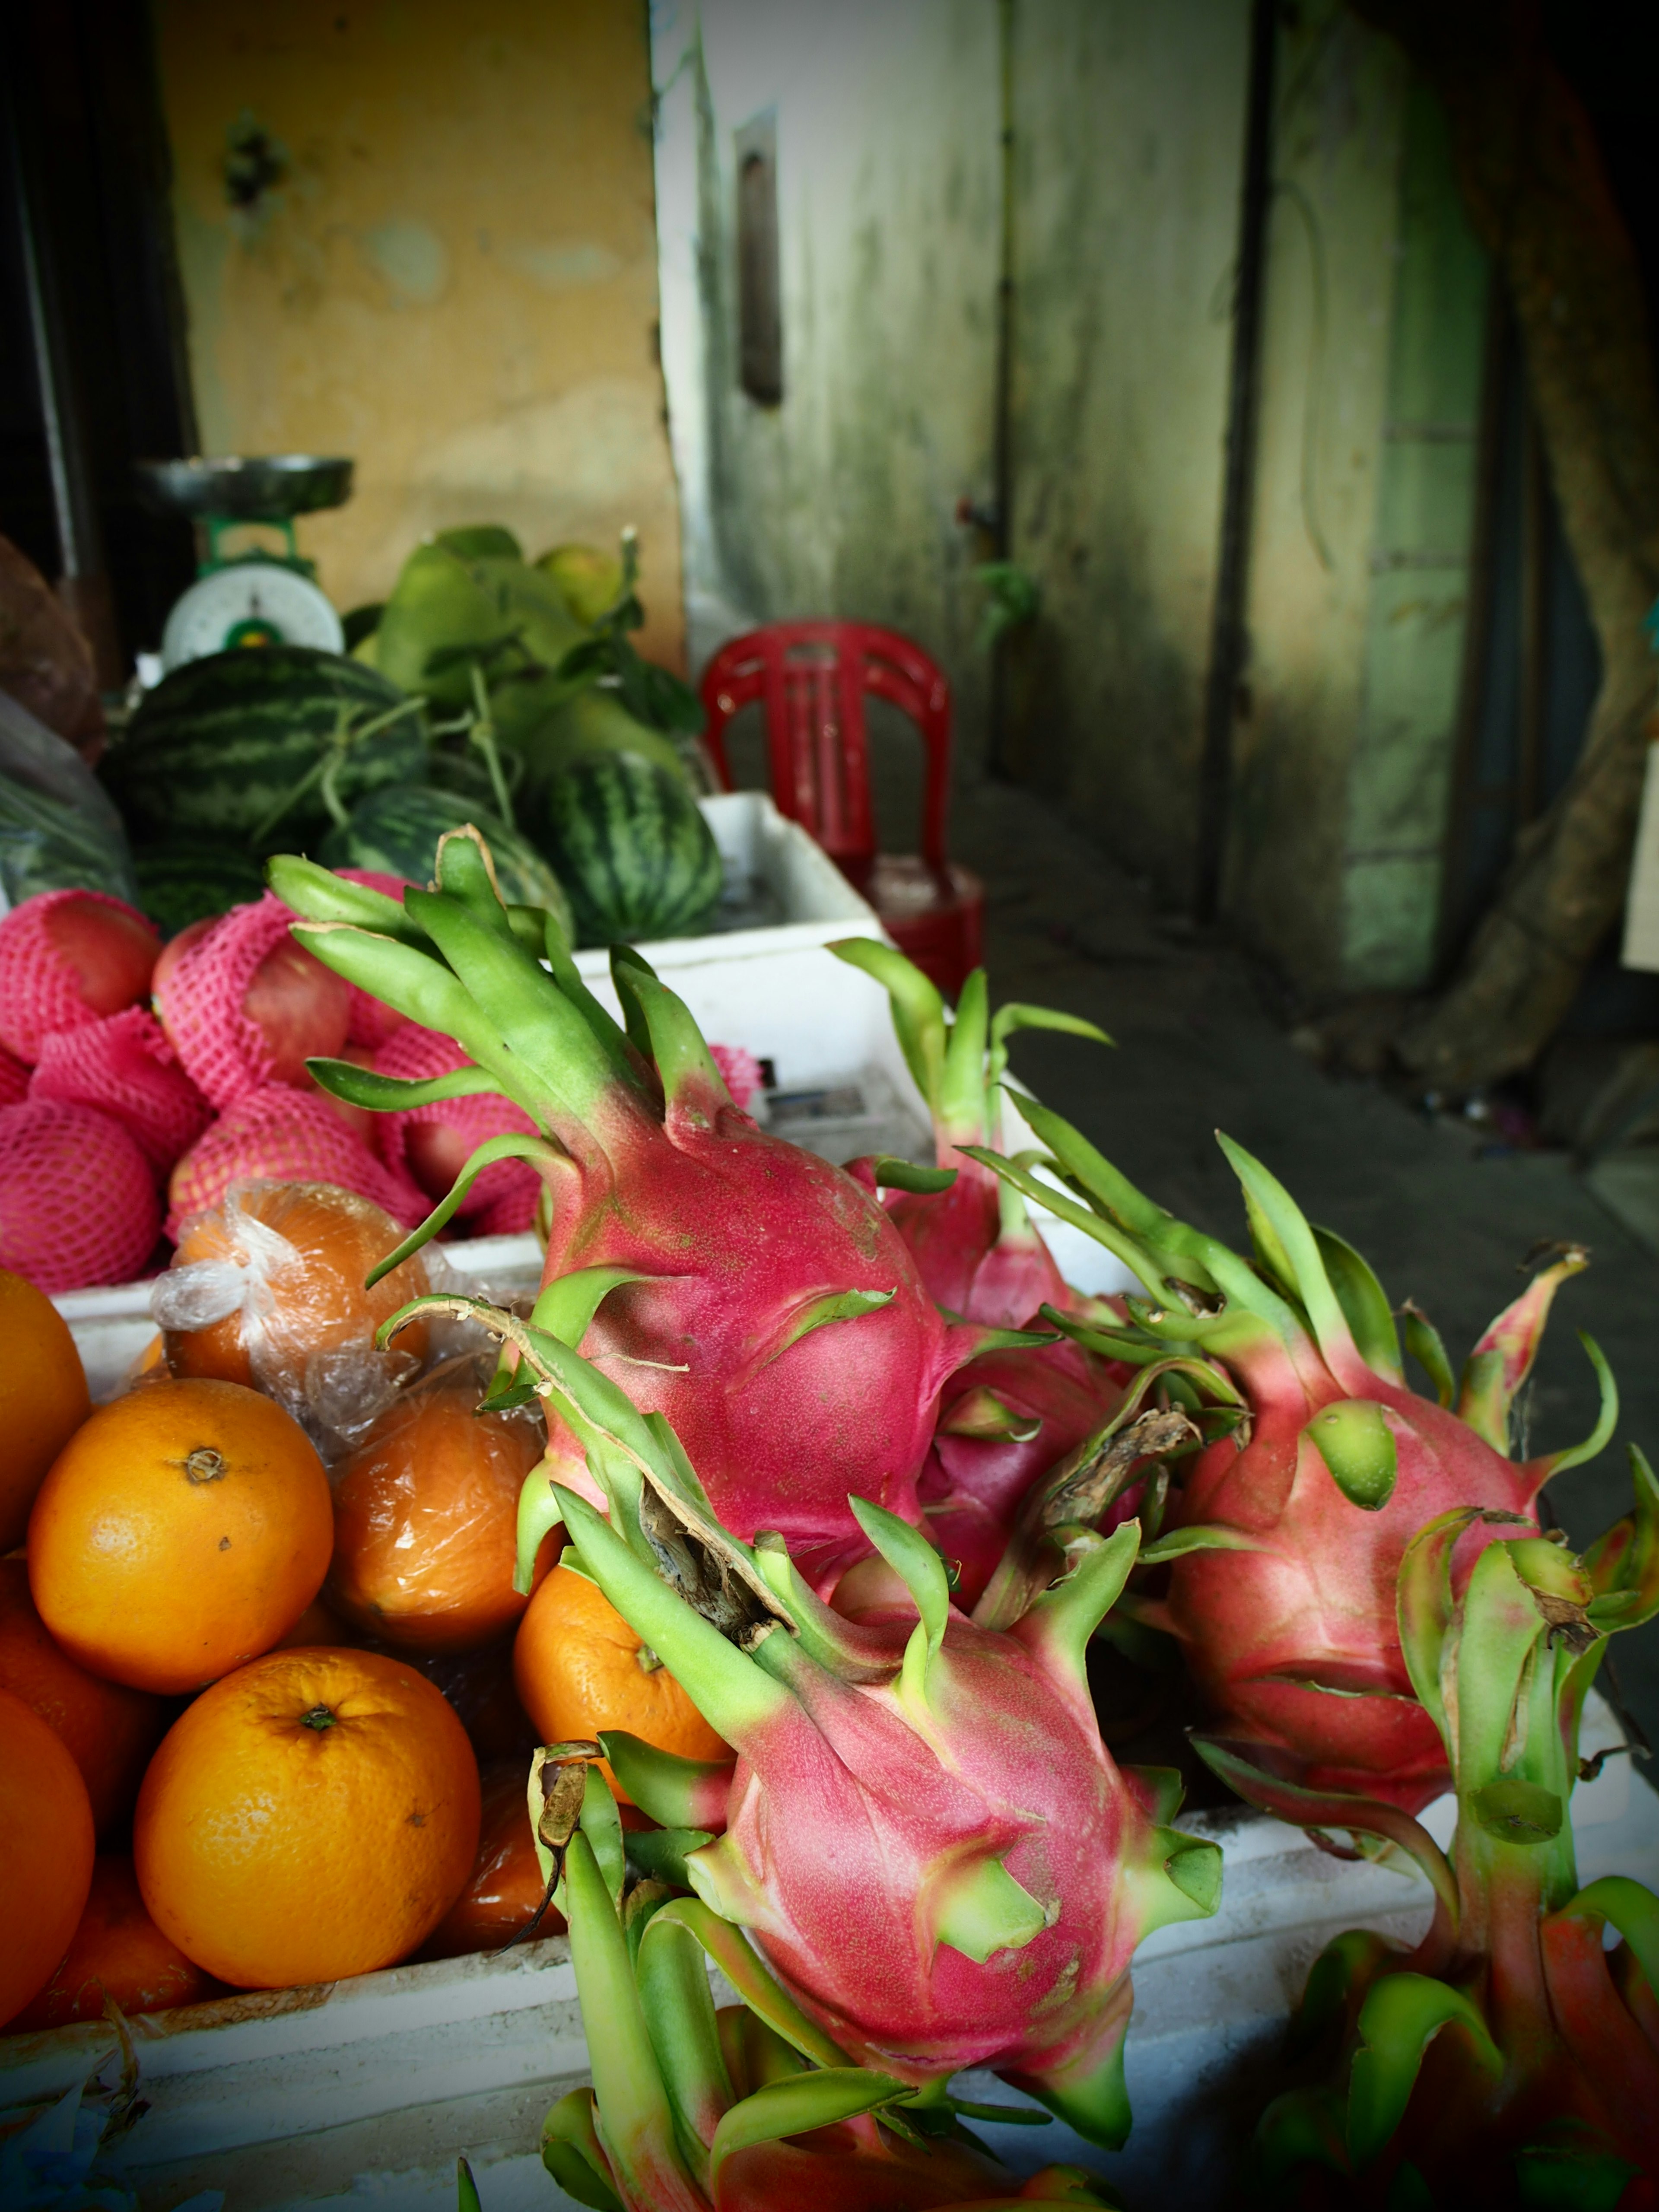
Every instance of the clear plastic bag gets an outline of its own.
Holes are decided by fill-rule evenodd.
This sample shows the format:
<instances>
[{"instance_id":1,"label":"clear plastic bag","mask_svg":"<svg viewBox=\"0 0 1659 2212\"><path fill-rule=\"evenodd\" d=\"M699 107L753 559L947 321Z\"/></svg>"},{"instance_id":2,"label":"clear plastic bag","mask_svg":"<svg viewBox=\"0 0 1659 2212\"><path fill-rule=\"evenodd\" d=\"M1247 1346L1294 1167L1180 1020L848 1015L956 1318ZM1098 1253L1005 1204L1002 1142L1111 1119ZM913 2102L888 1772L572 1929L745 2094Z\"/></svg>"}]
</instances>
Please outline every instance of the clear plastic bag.
<instances>
[{"instance_id":1,"label":"clear plastic bag","mask_svg":"<svg viewBox=\"0 0 1659 2212\"><path fill-rule=\"evenodd\" d=\"M137 907L142 902L125 830L113 804L78 752L6 693L0 690L0 913L41 890L84 888L108 892Z\"/></svg>"},{"instance_id":2,"label":"clear plastic bag","mask_svg":"<svg viewBox=\"0 0 1659 2212\"><path fill-rule=\"evenodd\" d=\"M364 1279L404 1233L380 1208L343 1189L327 1185L248 1182L232 1184L220 1206L192 1216L182 1224L175 1264L155 1282L150 1303L173 1373L246 1382L271 1396L301 1422L330 1462L350 1449L422 1370L429 1351L426 1322L417 1319L386 1350L374 1344L376 1331L398 1308L433 1286L433 1260L417 1254L368 1291Z\"/></svg>"}]
</instances>

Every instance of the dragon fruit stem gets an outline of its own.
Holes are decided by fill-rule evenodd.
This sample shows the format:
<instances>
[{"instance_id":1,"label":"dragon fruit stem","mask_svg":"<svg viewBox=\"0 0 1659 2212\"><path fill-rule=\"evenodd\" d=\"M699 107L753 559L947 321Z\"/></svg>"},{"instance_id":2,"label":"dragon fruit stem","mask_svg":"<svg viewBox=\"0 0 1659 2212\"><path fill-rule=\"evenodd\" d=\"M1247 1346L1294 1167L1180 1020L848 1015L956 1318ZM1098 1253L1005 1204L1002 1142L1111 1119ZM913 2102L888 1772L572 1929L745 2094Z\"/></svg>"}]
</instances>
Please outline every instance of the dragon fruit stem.
<instances>
[{"instance_id":1,"label":"dragon fruit stem","mask_svg":"<svg viewBox=\"0 0 1659 2212\"><path fill-rule=\"evenodd\" d=\"M664 2088L673 2115L678 2148L688 2170L702 2189L709 2188L709 2151L720 2120L736 2100L722 2051L702 1948L685 1925L657 1914L647 1923L640 1942L635 1971L640 2001Z\"/></svg>"},{"instance_id":2,"label":"dragon fruit stem","mask_svg":"<svg viewBox=\"0 0 1659 2212\"><path fill-rule=\"evenodd\" d=\"M599 1737L611 1767L629 1798L661 1826L717 1831L725 1826L726 1799L732 1771L732 1762L698 1762L665 1751L623 1730L604 1730Z\"/></svg>"}]
</instances>

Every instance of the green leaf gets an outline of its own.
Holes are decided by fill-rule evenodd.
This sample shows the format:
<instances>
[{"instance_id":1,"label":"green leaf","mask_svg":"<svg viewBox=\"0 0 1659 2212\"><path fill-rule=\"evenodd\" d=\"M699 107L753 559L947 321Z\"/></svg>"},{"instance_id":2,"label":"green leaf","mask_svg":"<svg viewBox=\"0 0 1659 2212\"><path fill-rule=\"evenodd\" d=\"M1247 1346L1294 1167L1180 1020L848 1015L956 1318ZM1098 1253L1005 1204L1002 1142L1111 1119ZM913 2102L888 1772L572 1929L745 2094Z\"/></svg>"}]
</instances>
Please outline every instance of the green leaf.
<instances>
[{"instance_id":1,"label":"green leaf","mask_svg":"<svg viewBox=\"0 0 1659 2212\"><path fill-rule=\"evenodd\" d=\"M946 1130L981 1137L985 1133L986 1090L986 1050L988 1036L988 995L985 970L976 967L962 984L947 1042L940 1084L939 1122Z\"/></svg>"},{"instance_id":2,"label":"green leaf","mask_svg":"<svg viewBox=\"0 0 1659 2212\"><path fill-rule=\"evenodd\" d=\"M371 1288L429 1242L453 1218L477 1178L489 1166L505 1159L520 1159L541 1168L558 1168L564 1158L543 1139L526 1133L511 1132L485 1140L472 1152L459 1173L450 1191L420 1225L367 1275L364 1287ZM389 1322L380 1332L384 1339L392 1327Z\"/></svg>"},{"instance_id":3,"label":"green leaf","mask_svg":"<svg viewBox=\"0 0 1659 2212\"><path fill-rule=\"evenodd\" d=\"M732 1771L732 1762L705 1762L683 1758L619 1729L603 1729L599 1739L622 1788L647 1816L668 1829L688 1831L708 1820L723 1826L725 1798Z\"/></svg>"},{"instance_id":4,"label":"green leaf","mask_svg":"<svg viewBox=\"0 0 1659 2212\"><path fill-rule=\"evenodd\" d=\"M896 1188L918 1194L937 1194L952 1188L959 1173L958 1170L925 1166L884 1154L874 1160L872 1173L878 1187Z\"/></svg>"},{"instance_id":5,"label":"green leaf","mask_svg":"<svg viewBox=\"0 0 1659 2212\"><path fill-rule=\"evenodd\" d=\"M1472 1792L1465 1802L1479 1826L1488 1833L1512 1844L1528 1845L1547 1842L1560 1833L1565 1811L1559 1796L1516 1776L1496 1780Z\"/></svg>"},{"instance_id":6,"label":"green leaf","mask_svg":"<svg viewBox=\"0 0 1659 2212\"><path fill-rule=\"evenodd\" d=\"M659 1911L647 1922L638 1945L635 1977L653 2048L675 2118L677 2138L686 2165L702 2186L708 2180L708 2152L722 2118L733 2103L734 2094L721 2047L702 1950L683 1923L669 1920Z\"/></svg>"},{"instance_id":7,"label":"green leaf","mask_svg":"<svg viewBox=\"0 0 1659 2212\"><path fill-rule=\"evenodd\" d=\"M429 941L405 911L401 902L368 886L357 884L315 863L296 856L279 855L267 862L264 877L272 891L299 917L310 922L346 925L397 941L423 952L429 951Z\"/></svg>"},{"instance_id":8,"label":"green leaf","mask_svg":"<svg viewBox=\"0 0 1659 2212\"><path fill-rule=\"evenodd\" d=\"M848 2064L848 2055L816 2025L776 1981L738 1929L698 1899L680 1898L663 1907L657 1918L682 1924L694 1936L743 2002L765 2025L817 2067L841 2069Z\"/></svg>"},{"instance_id":9,"label":"green leaf","mask_svg":"<svg viewBox=\"0 0 1659 2212\"><path fill-rule=\"evenodd\" d=\"M850 1494L848 1503L863 1532L884 1559L899 1575L916 1604L920 1619L905 1652L902 1680L903 1692L916 1702L926 1704L928 1673L939 1651L950 1609L949 1583L942 1557L919 1531L873 1502Z\"/></svg>"},{"instance_id":10,"label":"green leaf","mask_svg":"<svg viewBox=\"0 0 1659 2212\"><path fill-rule=\"evenodd\" d=\"M1376 1511L1387 1504L1393 1493L1397 1476L1397 1447L1381 1407L1370 1400L1350 1400L1327 1406L1308 1424L1303 1433L1316 1447L1340 1491L1350 1502L1365 1510Z\"/></svg>"},{"instance_id":11,"label":"green leaf","mask_svg":"<svg viewBox=\"0 0 1659 2212\"><path fill-rule=\"evenodd\" d=\"M1337 1298L1314 1232L1288 1192L1262 1164L1219 1131L1216 1139L1242 1185L1254 1234L1267 1237L1273 1255L1272 1273L1282 1265L1290 1270L1287 1288L1305 1312L1326 1359L1340 1359L1353 1341L1347 1320Z\"/></svg>"},{"instance_id":12,"label":"green leaf","mask_svg":"<svg viewBox=\"0 0 1659 2212\"><path fill-rule=\"evenodd\" d=\"M1450 1733L1442 1685L1443 1656L1453 1618L1451 1564L1453 1552L1461 1536L1480 1516L1480 1508L1455 1508L1429 1522L1413 1537L1406 1547L1397 1582L1396 1611L1402 1650L1413 1689L1444 1741L1449 1743Z\"/></svg>"},{"instance_id":13,"label":"green leaf","mask_svg":"<svg viewBox=\"0 0 1659 2212\"><path fill-rule=\"evenodd\" d=\"M552 2106L543 2121L539 2152L544 2167L568 2197L594 2212L624 2212L623 2203L609 2180L610 2168L593 2123L593 2091L584 2087L569 2092Z\"/></svg>"},{"instance_id":14,"label":"green leaf","mask_svg":"<svg viewBox=\"0 0 1659 2212\"><path fill-rule=\"evenodd\" d=\"M574 1351L578 1351L599 1306L611 1291L627 1284L650 1279L644 1273L617 1267L596 1267L571 1272L543 1286L531 1316L532 1323Z\"/></svg>"},{"instance_id":15,"label":"green leaf","mask_svg":"<svg viewBox=\"0 0 1659 2212\"><path fill-rule=\"evenodd\" d=\"M912 2094L908 2084L859 2067L843 2067L797 2075L765 2085L726 2113L717 2127L709 2155L711 2182L718 2192L718 2178L726 2161L738 2151L829 2126L893 2103Z\"/></svg>"},{"instance_id":16,"label":"green leaf","mask_svg":"<svg viewBox=\"0 0 1659 2212\"><path fill-rule=\"evenodd\" d=\"M1159 1565L1196 1551L1208 1550L1256 1551L1271 1547L1241 1531L1221 1525L1192 1524L1158 1537L1141 1548L1138 1564L1143 1565Z\"/></svg>"},{"instance_id":17,"label":"green leaf","mask_svg":"<svg viewBox=\"0 0 1659 2212\"><path fill-rule=\"evenodd\" d=\"M459 2156L457 2164L458 2212L482 2212L479 2195L469 2162L465 2156Z\"/></svg>"},{"instance_id":18,"label":"green leaf","mask_svg":"<svg viewBox=\"0 0 1659 2212\"><path fill-rule=\"evenodd\" d=\"M1342 2107L1334 2092L1317 2087L1291 2090L1272 2100L1261 2116L1253 2141L1254 2162L1261 2181L1270 2188L1278 2188L1301 2167L1313 2166L1346 2175L1349 2170L1343 2128Z\"/></svg>"},{"instance_id":19,"label":"green leaf","mask_svg":"<svg viewBox=\"0 0 1659 2212\"><path fill-rule=\"evenodd\" d=\"M820 1295L803 1302L790 1316L778 1337L774 1339L757 1365L769 1364L817 1328L836 1322L854 1320L890 1305L896 1291L848 1290Z\"/></svg>"},{"instance_id":20,"label":"green leaf","mask_svg":"<svg viewBox=\"0 0 1659 2212\"><path fill-rule=\"evenodd\" d=\"M528 1596L533 1589L535 1565L544 1540L563 1521L562 1510L544 1460L531 1468L521 1485L516 1512L515 1565L514 1587L518 1595Z\"/></svg>"},{"instance_id":21,"label":"green leaf","mask_svg":"<svg viewBox=\"0 0 1659 2212\"><path fill-rule=\"evenodd\" d=\"M1591 1433L1582 1443L1534 1460L1530 1464L1540 1483L1565 1470L1595 1458L1612 1439L1617 1427L1620 1403L1617 1382L1597 1343L1582 1330L1578 1337L1596 1374L1601 1396L1597 1419Z\"/></svg>"},{"instance_id":22,"label":"green leaf","mask_svg":"<svg viewBox=\"0 0 1659 2212\"><path fill-rule=\"evenodd\" d=\"M1404 1956L1403 1946L1373 1930L1355 1929L1343 1932L1326 1946L1310 1970L1302 1998L1293 2017L1285 2057L1293 2063L1310 2055L1345 2022L1351 2001L1368 1988L1384 1966Z\"/></svg>"},{"instance_id":23,"label":"green leaf","mask_svg":"<svg viewBox=\"0 0 1659 2212\"><path fill-rule=\"evenodd\" d=\"M981 1965L1000 1952L1022 1950L1049 1924L1043 1906L1010 1874L999 1857L985 1856L931 1881L927 1902L932 1905L933 1940Z\"/></svg>"},{"instance_id":24,"label":"green leaf","mask_svg":"<svg viewBox=\"0 0 1659 2212\"><path fill-rule=\"evenodd\" d=\"M1456 1393L1456 1386L1444 1344L1437 1330L1413 1303L1408 1300L1401 1310L1406 1348L1426 1373L1442 1407L1450 1408Z\"/></svg>"},{"instance_id":25,"label":"green leaf","mask_svg":"<svg viewBox=\"0 0 1659 2212\"><path fill-rule=\"evenodd\" d=\"M348 1061L317 1057L307 1060L306 1067L321 1089L352 1105L371 1111L402 1111L465 1097L484 1095L506 1096L497 1078L489 1071L474 1066L462 1066L441 1076L423 1080L409 1080L385 1076Z\"/></svg>"},{"instance_id":26,"label":"green leaf","mask_svg":"<svg viewBox=\"0 0 1659 2212\"><path fill-rule=\"evenodd\" d=\"M1628 1449L1635 1500L1635 1508L1586 1549L1581 1563L1598 1595L1597 1604L1607 1604L1615 1596L1630 1598L1632 1604L1613 1624L1622 1629L1638 1626L1659 1612L1659 1484L1645 1455L1632 1443ZM1597 1620L1596 1607L1591 1607L1591 1618Z\"/></svg>"},{"instance_id":27,"label":"green leaf","mask_svg":"<svg viewBox=\"0 0 1659 2212\"><path fill-rule=\"evenodd\" d=\"M1404 1382L1395 1316L1379 1280L1366 1260L1335 1232L1314 1225L1313 1234L1327 1273L1363 1359L1376 1372L1396 1384Z\"/></svg>"},{"instance_id":28,"label":"green leaf","mask_svg":"<svg viewBox=\"0 0 1659 2212\"><path fill-rule=\"evenodd\" d=\"M1469 1998L1445 1984L1413 1972L1387 1975L1373 1984L1361 2009L1358 2024L1361 2047L1354 2056L1350 2077L1346 2136L1349 2155L1355 2170L1363 2171L1385 2150L1403 2117L1429 2044L1444 2028L1455 2026L1468 2034L1477 2057L1495 2075L1502 2072L1503 2060L1478 2009Z\"/></svg>"},{"instance_id":29,"label":"green leaf","mask_svg":"<svg viewBox=\"0 0 1659 2212\"><path fill-rule=\"evenodd\" d=\"M939 1114L946 1048L945 1004L935 985L901 953L873 939L860 937L832 942L827 949L842 961L867 973L889 993L895 1030L908 1066L932 1115Z\"/></svg>"},{"instance_id":30,"label":"green leaf","mask_svg":"<svg viewBox=\"0 0 1659 2212\"><path fill-rule=\"evenodd\" d=\"M629 1863L642 1875L682 1891L690 1891L694 1885L685 1865L687 1856L714 1840L713 1831L684 1827L624 1831L624 1843Z\"/></svg>"},{"instance_id":31,"label":"green leaf","mask_svg":"<svg viewBox=\"0 0 1659 2212\"><path fill-rule=\"evenodd\" d=\"M1659 1898L1644 1886L1626 1876L1605 1876L1593 1881L1576 1894L1557 1917L1596 1917L1611 1924L1628 1945L1651 1990L1659 1994Z\"/></svg>"}]
</instances>

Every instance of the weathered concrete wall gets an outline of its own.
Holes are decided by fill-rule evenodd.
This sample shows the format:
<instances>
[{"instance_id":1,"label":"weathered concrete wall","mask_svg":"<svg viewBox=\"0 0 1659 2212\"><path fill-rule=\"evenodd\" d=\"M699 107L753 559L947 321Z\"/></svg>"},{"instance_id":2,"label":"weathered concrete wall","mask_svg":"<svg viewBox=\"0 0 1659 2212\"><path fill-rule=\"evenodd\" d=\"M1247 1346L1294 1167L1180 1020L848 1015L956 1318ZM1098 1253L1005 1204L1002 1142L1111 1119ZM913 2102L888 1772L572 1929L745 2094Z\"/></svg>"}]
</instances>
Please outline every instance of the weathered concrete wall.
<instances>
[{"instance_id":1,"label":"weathered concrete wall","mask_svg":"<svg viewBox=\"0 0 1659 2212\"><path fill-rule=\"evenodd\" d=\"M1013 400L1014 556L1040 580L1043 612L1015 647L1006 759L1012 771L1066 800L1111 848L1176 900L1190 896L1198 769L1219 520L1230 350L1230 282L1237 240L1249 21L1249 0L1022 0L1014 11L1016 352Z\"/></svg>"},{"instance_id":2,"label":"weathered concrete wall","mask_svg":"<svg viewBox=\"0 0 1659 2212\"><path fill-rule=\"evenodd\" d=\"M645 8L580 0L155 0L161 70L176 175L175 207L198 418L208 453L343 452L356 456L358 490L349 506L301 526L337 604L383 597L406 552L431 528L465 520L497 520L519 531L532 554L568 538L611 543L625 523L640 528L652 651L676 659L681 648L678 516L655 347L657 290ZM226 131L245 113L283 145L287 169L258 206L239 214L225 193Z\"/></svg>"},{"instance_id":3,"label":"weathered concrete wall","mask_svg":"<svg viewBox=\"0 0 1659 2212\"><path fill-rule=\"evenodd\" d=\"M1432 962L1465 612L1486 290L1484 268L1459 208L1441 119L1391 42L1367 30L1336 0L1324 0L1282 29L1249 614L1250 657L1244 707L1237 723L1227 910L1255 942L1311 994L1421 984Z\"/></svg>"},{"instance_id":4,"label":"weathered concrete wall","mask_svg":"<svg viewBox=\"0 0 1659 2212\"><path fill-rule=\"evenodd\" d=\"M663 258L664 356L684 503L688 593L695 654L749 623L800 616L881 622L911 635L944 665L955 689L959 743L970 757L982 748L988 665L972 641L981 597L970 573L981 550L955 518L959 497L985 502L991 492L1000 210L997 32L994 0L707 0L661 11L654 37L654 76L661 90L658 169ZM767 109L775 113L784 365L782 404L760 406L739 388L737 347L734 132Z\"/></svg>"}]
</instances>

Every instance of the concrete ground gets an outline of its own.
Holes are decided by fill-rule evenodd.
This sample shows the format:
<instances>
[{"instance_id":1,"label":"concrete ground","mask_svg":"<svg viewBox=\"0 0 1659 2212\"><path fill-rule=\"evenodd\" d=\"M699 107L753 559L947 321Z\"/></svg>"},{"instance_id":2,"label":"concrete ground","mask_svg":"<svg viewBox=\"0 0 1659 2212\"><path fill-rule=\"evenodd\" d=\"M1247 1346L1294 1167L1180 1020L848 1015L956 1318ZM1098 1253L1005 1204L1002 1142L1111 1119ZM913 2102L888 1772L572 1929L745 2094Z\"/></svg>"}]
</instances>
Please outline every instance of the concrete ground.
<instances>
[{"instance_id":1,"label":"concrete ground","mask_svg":"<svg viewBox=\"0 0 1659 2212\"><path fill-rule=\"evenodd\" d=\"M1477 1127L1424 1117L1377 1086L1328 1077L1293 1047L1264 981L1234 946L1159 922L1146 893L1044 804L1015 787L987 782L961 793L952 818L952 854L981 873L988 887L987 959L994 999L1048 1002L1094 1019L1116 1039L1114 1053L1062 1036L1022 1034L1013 1047L1018 1073L1146 1190L1176 1213L1239 1246L1247 1243L1241 1199L1212 1133L1219 1127L1268 1164L1314 1219L1340 1232L1370 1258L1395 1304L1412 1297L1439 1327L1455 1368L1489 1321L1523 1285L1518 1263L1539 1239L1582 1241L1594 1254L1590 1270L1563 1288L1538 1365L1528 1408L1529 1449L1559 1449L1588 1434L1596 1416L1597 1387L1575 1331L1593 1334L1620 1378L1623 1406L1617 1441L1595 1462L1562 1474L1547 1494L1574 1542L1585 1542L1629 1507L1626 1440L1659 1458L1659 1262L1604 1209L1562 1152L1501 1151ZM1659 1747L1659 1621L1613 1644L1616 1675L1631 1712Z\"/></svg>"}]
</instances>

